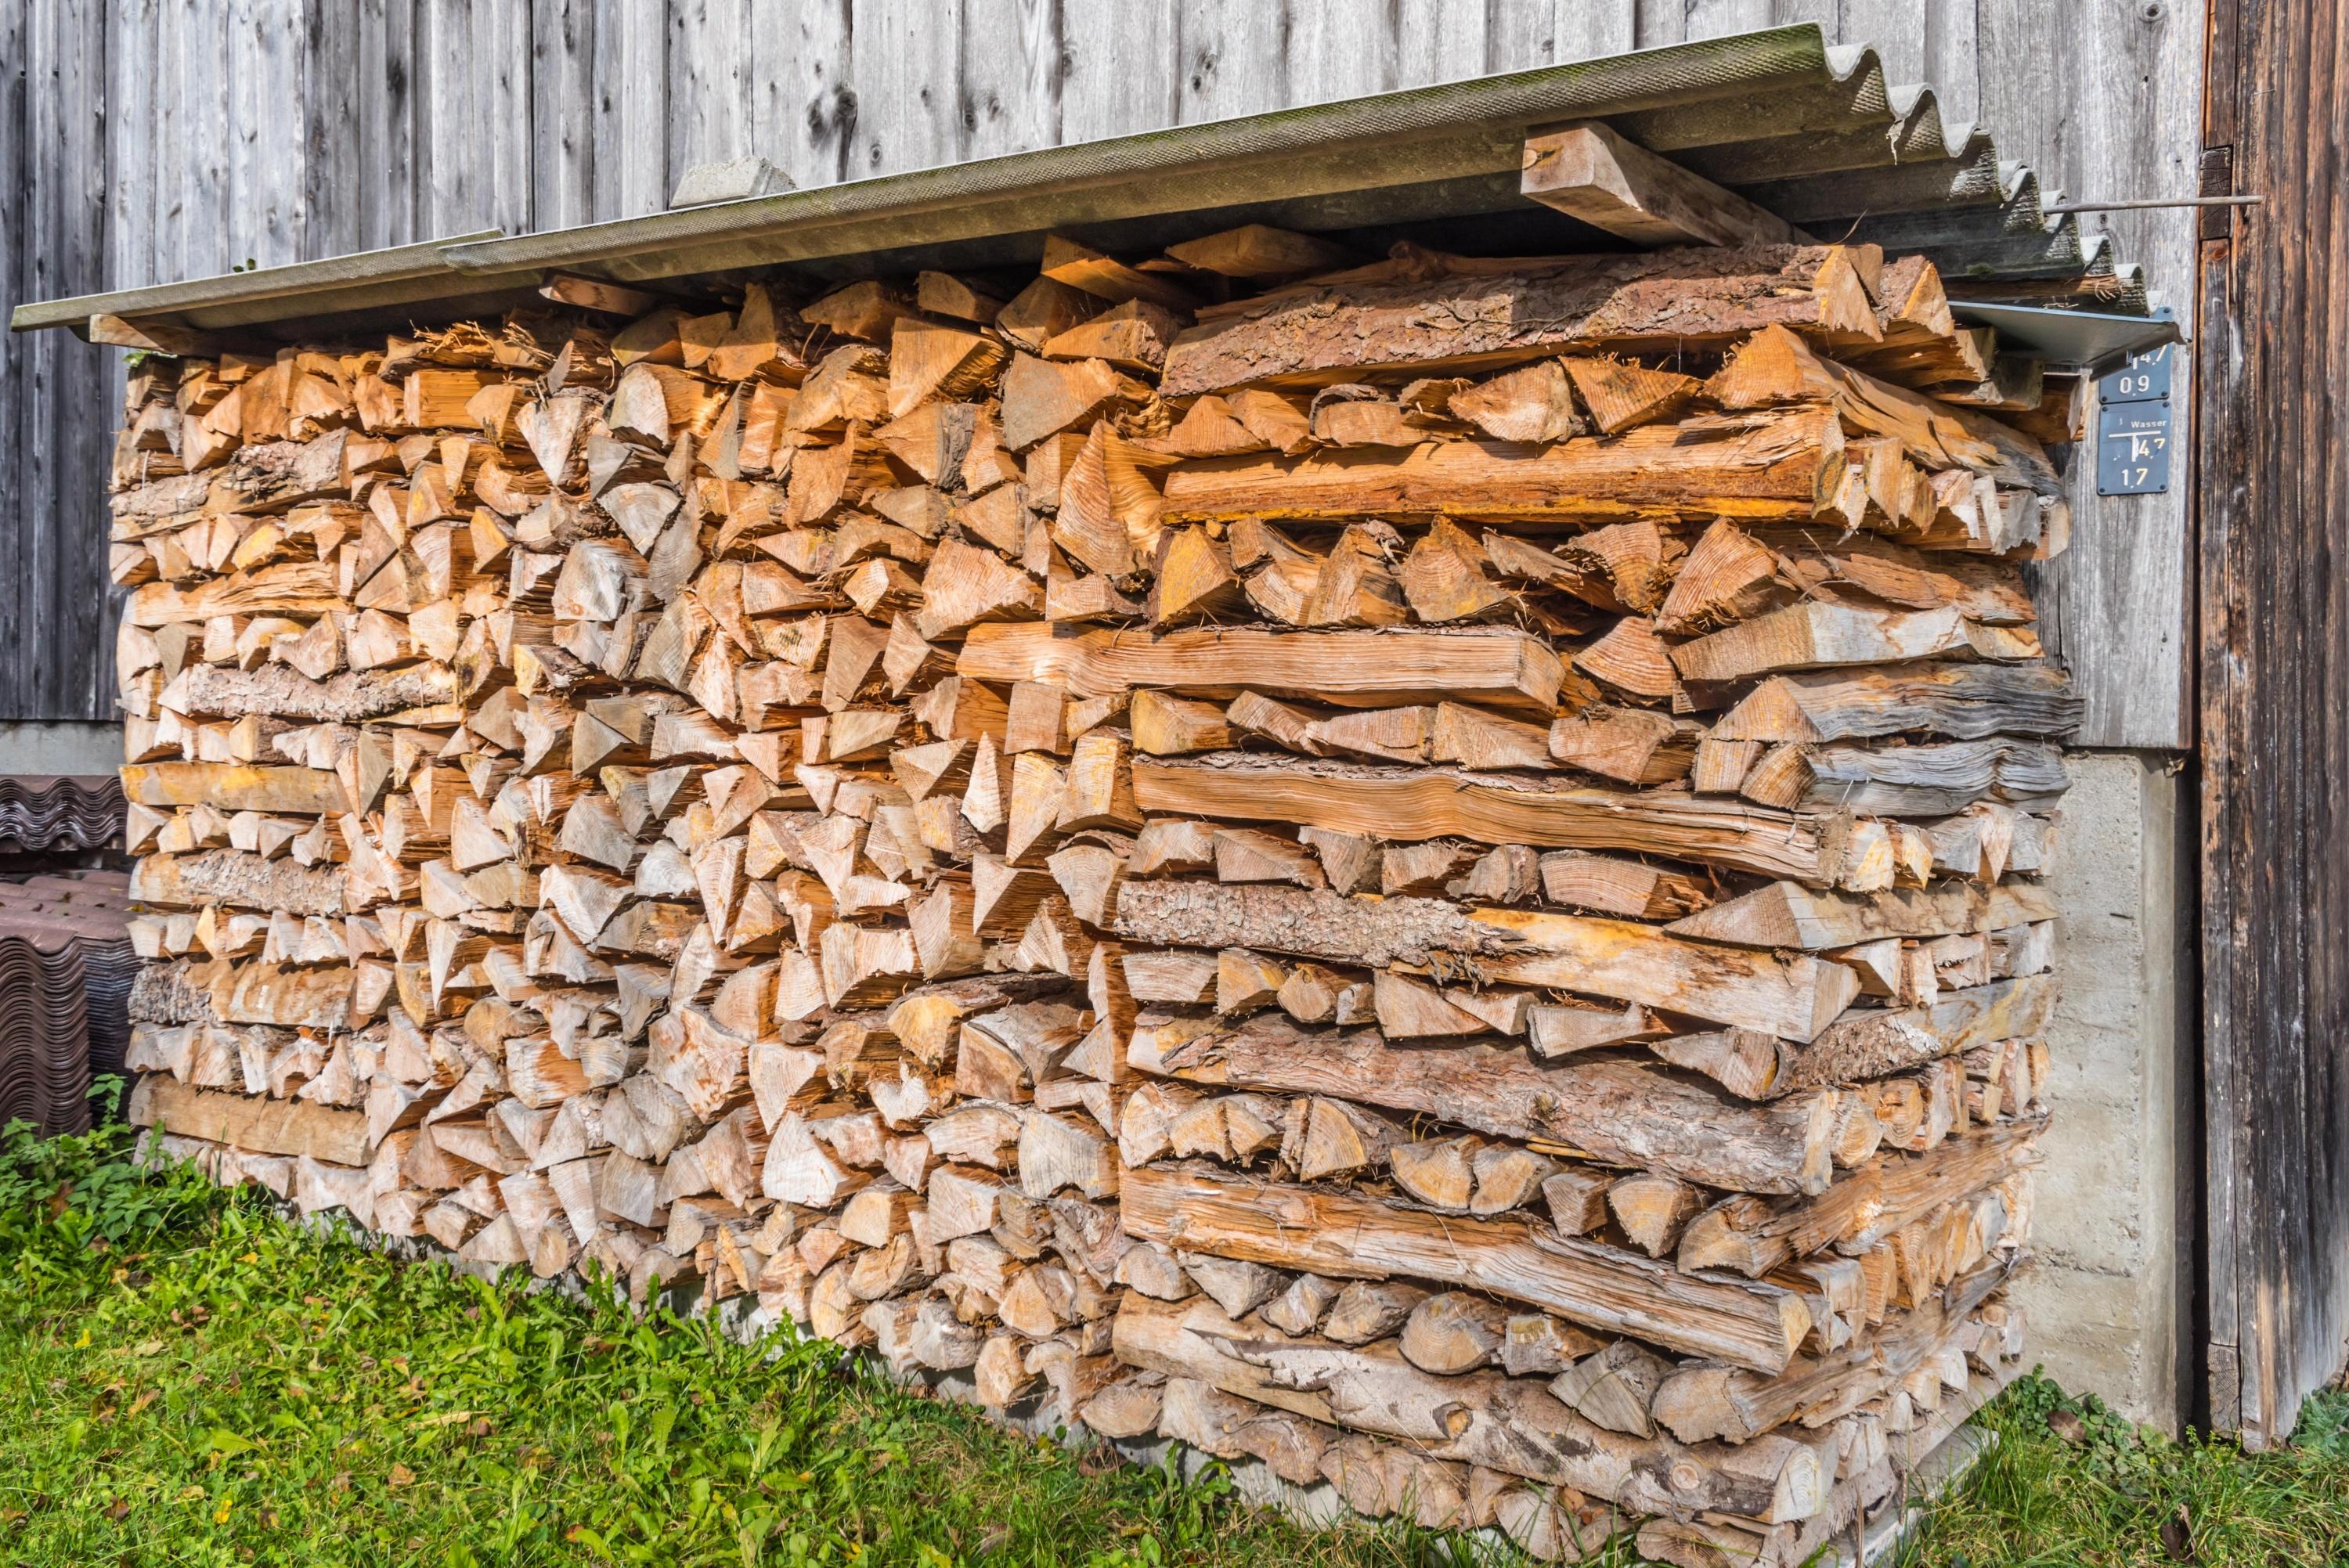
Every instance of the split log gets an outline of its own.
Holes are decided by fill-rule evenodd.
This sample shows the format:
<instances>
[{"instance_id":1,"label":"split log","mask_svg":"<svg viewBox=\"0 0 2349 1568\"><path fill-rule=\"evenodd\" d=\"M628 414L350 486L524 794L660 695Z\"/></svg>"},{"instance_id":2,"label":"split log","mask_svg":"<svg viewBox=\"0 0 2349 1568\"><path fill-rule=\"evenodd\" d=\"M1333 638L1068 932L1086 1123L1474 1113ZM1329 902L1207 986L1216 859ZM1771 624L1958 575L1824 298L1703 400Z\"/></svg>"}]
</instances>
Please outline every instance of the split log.
<instances>
[{"instance_id":1,"label":"split log","mask_svg":"<svg viewBox=\"0 0 2349 1568\"><path fill-rule=\"evenodd\" d=\"M1096 631L1070 634L1050 625L987 624L973 627L957 659L957 673L967 679L1050 684L1077 697L1113 696L1142 687L1229 699L1256 686L1313 693L1324 700L1349 706L1378 707L1447 698L1543 711L1555 705L1562 673L1555 655L1537 638L1505 630L1281 633L1250 630L1148 633ZM1398 682L1396 671L1408 670L1413 679Z\"/></svg>"},{"instance_id":2,"label":"split log","mask_svg":"<svg viewBox=\"0 0 2349 1568\"><path fill-rule=\"evenodd\" d=\"M1661 251L1643 255L1561 259L1549 264L1444 258L1433 281L1398 275L1394 267L1364 269L1362 276L1289 288L1203 316L1172 346L1164 367L1161 395L1178 398L1268 380L1350 379L1378 369L1458 370L1571 348L1598 352L1681 352L1696 346L1723 346L1768 325L1784 324L1836 346L1880 340L1881 331L1850 254L1834 247L1762 247L1737 251Z\"/></svg>"},{"instance_id":3,"label":"split log","mask_svg":"<svg viewBox=\"0 0 2349 1568\"><path fill-rule=\"evenodd\" d=\"M1374 1029L1346 1032L1302 1029L1280 1017L1260 1016L1229 1028L1185 1020L1138 1024L1128 1054L1133 1066L1144 1072L1203 1085L1295 1093L1340 1095L1390 1109L1429 1116L1493 1135L1562 1146L1604 1162L1650 1169L1710 1186L1737 1191L1778 1193L1821 1191L1830 1179L1833 1094L1786 1095L1758 1109L1657 1067L1629 1061L1536 1062L1520 1051L1471 1045L1428 1048L1393 1048Z\"/></svg>"},{"instance_id":4,"label":"split log","mask_svg":"<svg viewBox=\"0 0 2349 1568\"><path fill-rule=\"evenodd\" d=\"M1851 821L1839 814L1798 815L1699 797L1544 786L1505 776L1477 775L1444 769L1404 769L1223 755L1185 764L1136 758L1133 770L1136 802L1145 813L1287 822L1345 832L1387 837L1406 822L1412 838L1459 837L1483 843L1654 853L1829 888L1853 872Z\"/></svg>"},{"instance_id":5,"label":"split log","mask_svg":"<svg viewBox=\"0 0 2349 1568\"><path fill-rule=\"evenodd\" d=\"M1667 1347L1771 1373L1784 1368L1809 1326L1809 1314L1797 1296L1775 1287L1682 1275L1664 1264L1595 1243L1556 1237L1521 1220L1442 1217L1380 1203L1376 1200L1195 1170L1154 1166L1130 1172L1121 1205L1129 1235L1335 1278L1381 1280L1396 1275L1470 1286L1527 1303L1602 1331L1631 1334Z\"/></svg>"},{"instance_id":6,"label":"split log","mask_svg":"<svg viewBox=\"0 0 2349 1568\"><path fill-rule=\"evenodd\" d=\"M1806 521L1829 509L1845 471L1841 429L1827 417L1790 415L1758 428L1701 432L1715 438L1692 440L1687 427L1653 427L1669 439L1650 439L1645 429L1611 441L1584 437L1534 449L1468 439L1432 442L1399 452L1379 448L1336 449L1295 458L1252 454L1186 463L1166 478L1164 517L1169 524L1245 518L1341 521L1364 516L1601 521L1655 515Z\"/></svg>"}]
</instances>

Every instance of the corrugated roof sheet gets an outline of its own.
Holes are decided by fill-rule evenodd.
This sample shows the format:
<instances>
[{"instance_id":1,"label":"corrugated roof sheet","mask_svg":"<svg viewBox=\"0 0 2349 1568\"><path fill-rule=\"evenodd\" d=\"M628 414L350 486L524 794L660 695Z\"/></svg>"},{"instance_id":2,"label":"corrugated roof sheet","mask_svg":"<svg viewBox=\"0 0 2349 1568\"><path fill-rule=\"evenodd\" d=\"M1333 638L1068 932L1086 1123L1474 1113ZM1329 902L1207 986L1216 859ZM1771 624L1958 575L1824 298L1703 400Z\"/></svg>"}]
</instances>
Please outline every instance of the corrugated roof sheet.
<instances>
[{"instance_id":1,"label":"corrugated roof sheet","mask_svg":"<svg viewBox=\"0 0 2349 1568\"><path fill-rule=\"evenodd\" d=\"M1530 129L1593 117L1814 232L1930 255L1957 294L2088 278L2101 309L2142 312L2143 287L2074 216L2045 214L2036 177L1971 127L1945 128L1930 89L1890 85L1873 49L1829 46L1816 25L1805 25L536 234L479 234L250 273L18 306L14 330L86 325L98 314L267 336L274 324L446 318L523 298L551 271L577 272L634 284L775 267L820 276L916 266L977 268L1035 262L1046 232L1067 232L1109 250L1143 250L1248 221L1339 234L1368 248L1402 237L1462 249L1461 217L1481 215L1477 248L1489 253L1619 250L1622 242L1525 200L1516 190L1522 141Z\"/></svg>"}]
</instances>

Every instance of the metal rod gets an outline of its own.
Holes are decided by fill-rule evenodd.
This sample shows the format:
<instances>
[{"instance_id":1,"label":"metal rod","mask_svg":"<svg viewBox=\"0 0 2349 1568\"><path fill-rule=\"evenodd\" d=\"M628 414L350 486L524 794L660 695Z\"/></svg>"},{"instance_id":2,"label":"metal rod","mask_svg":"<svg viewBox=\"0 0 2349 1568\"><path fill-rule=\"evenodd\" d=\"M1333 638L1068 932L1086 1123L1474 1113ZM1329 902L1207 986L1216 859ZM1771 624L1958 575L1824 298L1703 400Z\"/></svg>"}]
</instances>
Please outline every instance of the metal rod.
<instances>
[{"instance_id":1,"label":"metal rod","mask_svg":"<svg viewBox=\"0 0 2349 1568\"><path fill-rule=\"evenodd\" d=\"M2070 202L2043 205L2043 212L2053 214L2102 211L2254 206L2264 201L2261 194Z\"/></svg>"}]
</instances>

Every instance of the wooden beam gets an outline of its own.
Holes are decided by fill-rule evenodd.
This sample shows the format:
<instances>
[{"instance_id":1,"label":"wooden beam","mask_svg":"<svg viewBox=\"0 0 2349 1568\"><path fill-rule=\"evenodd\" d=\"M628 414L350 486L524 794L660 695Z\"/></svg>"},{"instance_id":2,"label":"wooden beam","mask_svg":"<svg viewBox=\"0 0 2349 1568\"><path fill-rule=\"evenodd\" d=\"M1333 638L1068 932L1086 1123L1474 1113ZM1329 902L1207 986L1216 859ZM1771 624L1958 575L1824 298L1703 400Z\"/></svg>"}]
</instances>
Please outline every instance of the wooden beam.
<instances>
[{"instance_id":1,"label":"wooden beam","mask_svg":"<svg viewBox=\"0 0 2349 1568\"><path fill-rule=\"evenodd\" d=\"M1602 123L1586 122L1529 137L1524 147L1520 191L1535 201L1602 230L1647 247L1702 242L1723 245L1813 242L1801 230L1729 191L1632 143Z\"/></svg>"}]
</instances>

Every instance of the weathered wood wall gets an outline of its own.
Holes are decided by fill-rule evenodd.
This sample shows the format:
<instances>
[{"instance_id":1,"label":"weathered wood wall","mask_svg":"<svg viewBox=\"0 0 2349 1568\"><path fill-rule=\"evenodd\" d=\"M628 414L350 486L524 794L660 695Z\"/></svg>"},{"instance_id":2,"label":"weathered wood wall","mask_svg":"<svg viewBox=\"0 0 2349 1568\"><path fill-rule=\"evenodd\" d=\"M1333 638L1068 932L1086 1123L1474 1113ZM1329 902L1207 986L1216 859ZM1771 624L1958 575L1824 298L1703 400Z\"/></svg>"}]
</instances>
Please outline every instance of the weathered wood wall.
<instances>
[{"instance_id":1,"label":"weathered wood wall","mask_svg":"<svg viewBox=\"0 0 2349 1568\"><path fill-rule=\"evenodd\" d=\"M2184 192L2195 179L2201 24L2194 0L2076 0L2056 15L2041 0L19 0L0 21L0 69L14 62L0 132L0 294L9 302L285 263L499 225L515 232L655 211L691 164L757 151L809 185L1807 20L1884 54L1893 79L1934 83L1948 119L1982 119L2002 148L2077 196L2121 197ZM0 628L39 628L42 658L0 665L0 718L103 716L99 476L113 371L101 356L60 340L0 345L0 396L12 427L0 452L0 507L23 522L0 547ZM2072 660L2088 693L2087 744L2168 748L2187 740L2186 537L2181 493L2106 504L2083 495L2075 551L2053 573L2051 644ZM2179 214L2114 213L2108 227L2173 294L2191 273L2190 219Z\"/></svg>"},{"instance_id":2,"label":"weathered wood wall","mask_svg":"<svg viewBox=\"0 0 2349 1568\"><path fill-rule=\"evenodd\" d=\"M2209 1220L2210 1398L2214 1417L2261 1446L2290 1436L2302 1398L2338 1370L2349 1326L2349 864L2340 847L2349 815L2349 505L2344 505L2345 418L2336 390L2349 373L2349 259L2341 224L2349 97L2337 67L2349 31L2340 0L2254 0L2214 16L2208 137L2215 190L2261 193L2266 204L2236 216L2212 212L2201 250L2203 413L2199 542L2203 1006Z\"/></svg>"}]
</instances>

